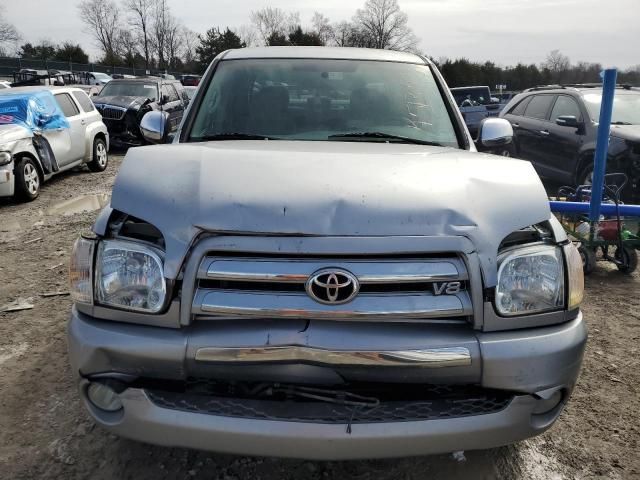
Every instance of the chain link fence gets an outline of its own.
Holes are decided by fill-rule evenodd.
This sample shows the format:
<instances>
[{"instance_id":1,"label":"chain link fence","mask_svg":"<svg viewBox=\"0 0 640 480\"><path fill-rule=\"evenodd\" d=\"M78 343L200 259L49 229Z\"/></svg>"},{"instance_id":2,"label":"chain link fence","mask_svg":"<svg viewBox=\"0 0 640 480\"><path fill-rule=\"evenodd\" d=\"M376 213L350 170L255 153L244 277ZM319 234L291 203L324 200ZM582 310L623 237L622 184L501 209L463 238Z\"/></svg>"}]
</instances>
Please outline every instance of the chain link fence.
<instances>
[{"instance_id":1,"label":"chain link fence","mask_svg":"<svg viewBox=\"0 0 640 480\"><path fill-rule=\"evenodd\" d=\"M110 74L119 74L139 76L146 75L157 75L163 73L168 73L178 77L181 73L155 69L147 71L141 68L110 66L92 63L86 64L54 60L28 59L16 57L0 57L0 78L12 81L14 74L22 69L45 70L56 70L76 72L100 72Z\"/></svg>"}]
</instances>

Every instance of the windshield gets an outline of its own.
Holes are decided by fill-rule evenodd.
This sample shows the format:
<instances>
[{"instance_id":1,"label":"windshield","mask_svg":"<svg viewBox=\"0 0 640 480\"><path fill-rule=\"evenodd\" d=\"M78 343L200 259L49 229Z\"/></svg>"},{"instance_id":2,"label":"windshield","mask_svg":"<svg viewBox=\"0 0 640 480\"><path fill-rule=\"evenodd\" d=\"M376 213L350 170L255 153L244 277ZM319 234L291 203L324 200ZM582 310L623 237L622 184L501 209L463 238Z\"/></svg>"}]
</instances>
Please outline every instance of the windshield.
<instances>
[{"instance_id":1,"label":"windshield","mask_svg":"<svg viewBox=\"0 0 640 480\"><path fill-rule=\"evenodd\" d=\"M627 124L640 125L640 92L620 91L616 91L614 98L614 104L612 116L612 123L617 124ZM602 93L588 93L583 96L592 121L599 122L600 108L602 97Z\"/></svg>"},{"instance_id":2,"label":"windshield","mask_svg":"<svg viewBox=\"0 0 640 480\"><path fill-rule=\"evenodd\" d=\"M491 97L489 87L471 87L469 88L455 88L451 90L456 102L459 107L476 106L487 105L491 103Z\"/></svg>"},{"instance_id":3,"label":"windshield","mask_svg":"<svg viewBox=\"0 0 640 480\"><path fill-rule=\"evenodd\" d=\"M107 83L100 93L99 97L110 96L123 96L146 97L154 101L158 98L157 86L153 83L127 82L112 81Z\"/></svg>"},{"instance_id":4,"label":"windshield","mask_svg":"<svg viewBox=\"0 0 640 480\"><path fill-rule=\"evenodd\" d=\"M107 74L98 72L94 72L93 74L96 79L109 80L113 79Z\"/></svg>"},{"instance_id":5,"label":"windshield","mask_svg":"<svg viewBox=\"0 0 640 480\"><path fill-rule=\"evenodd\" d=\"M202 101L189 136L189 141L200 141L223 135L238 134L292 140L378 141L412 141L459 147L453 125L429 66L389 62L317 59L244 59L222 61L218 66ZM377 135L358 135L367 133Z\"/></svg>"}]
</instances>

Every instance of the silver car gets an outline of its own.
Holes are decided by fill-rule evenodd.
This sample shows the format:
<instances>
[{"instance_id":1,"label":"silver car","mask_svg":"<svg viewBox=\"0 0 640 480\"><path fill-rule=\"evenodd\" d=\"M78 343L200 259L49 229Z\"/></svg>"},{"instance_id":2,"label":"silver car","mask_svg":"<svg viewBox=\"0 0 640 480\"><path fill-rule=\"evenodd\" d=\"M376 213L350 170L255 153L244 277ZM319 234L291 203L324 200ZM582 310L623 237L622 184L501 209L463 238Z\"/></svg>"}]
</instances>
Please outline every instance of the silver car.
<instances>
[{"instance_id":1,"label":"silver car","mask_svg":"<svg viewBox=\"0 0 640 480\"><path fill-rule=\"evenodd\" d=\"M579 306L583 295L582 259L552 214L541 182L530 163L477 152L454 100L436 67L427 58L408 53L350 48L280 47L232 50L219 55L210 66L172 143L130 149L117 175L110 204L74 246L70 275L74 303L68 327L69 357L83 403L98 424L119 435L151 443L252 455L329 459L391 457L488 448L515 442L544 432L558 419L577 381L587 336ZM491 117L480 124L480 147L490 148L508 143L514 132L505 120ZM162 141L168 134L168 114L157 110L146 114L140 125L148 141Z\"/></svg>"},{"instance_id":2,"label":"silver car","mask_svg":"<svg viewBox=\"0 0 640 480\"><path fill-rule=\"evenodd\" d=\"M12 88L0 91L0 197L16 195L26 201L34 200L38 195L42 183L56 174L86 163L90 170L95 172L104 171L108 162L109 135L100 115L83 89L71 87L49 87L37 86Z\"/></svg>"}]
</instances>

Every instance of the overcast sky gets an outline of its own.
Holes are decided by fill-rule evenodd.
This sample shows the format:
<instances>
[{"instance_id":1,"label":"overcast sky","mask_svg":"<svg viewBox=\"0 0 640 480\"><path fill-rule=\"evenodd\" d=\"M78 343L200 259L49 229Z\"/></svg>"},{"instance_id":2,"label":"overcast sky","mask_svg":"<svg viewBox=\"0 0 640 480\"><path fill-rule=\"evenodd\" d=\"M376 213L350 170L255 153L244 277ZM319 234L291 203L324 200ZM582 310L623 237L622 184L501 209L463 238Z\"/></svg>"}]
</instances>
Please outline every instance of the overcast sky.
<instances>
[{"instance_id":1,"label":"overcast sky","mask_svg":"<svg viewBox=\"0 0 640 480\"><path fill-rule=\"evenodd\" d=\"M580 60L625 68L640 64L640 0L399 0L400 6L409 16L410 25L421 40L420 46L423 52L434 57L465 57L478 61L491 60L502 65L513 65L519 62L540 63L551 49L559 49L575 63ZM323 0L302 2L298 0L169 0L172 11L186 26L199 33L213 26L234 28L249 23L249 12L269 5L290 11L300 11L302 23L309 23L314 11L319 11L334 21L348 20L366 0ZM90 36L85 32L77 14L77 0L0 0L7 18L19 29L25 40L33 42L45 39L55 42L67 41L78 42L95 58L98 51Z\"/></svg>"}]
</instances>

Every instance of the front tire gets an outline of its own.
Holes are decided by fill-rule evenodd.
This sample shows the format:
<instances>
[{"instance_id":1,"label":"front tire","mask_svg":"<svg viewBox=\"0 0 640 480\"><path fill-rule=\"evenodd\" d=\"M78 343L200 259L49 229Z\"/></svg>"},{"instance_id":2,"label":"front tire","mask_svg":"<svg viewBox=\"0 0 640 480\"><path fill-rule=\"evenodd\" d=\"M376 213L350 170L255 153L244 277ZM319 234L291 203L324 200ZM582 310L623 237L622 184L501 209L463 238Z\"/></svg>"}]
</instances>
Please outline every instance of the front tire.
<instances>
[{"instance_id":1,"label":"front tire","mask_svg":"<svg viewBox=\"0 0 640 480\"><path fill-rule=\"evenodd\" d=\"M106 143L102 138L96 137L93 143L93 151L92 160L87 164L89 169L93 172L101 172L105 170L107 166L108 162L108 154L107 150Z\"/></svg>"},{"instance_id":2,"label":"front tire","mask_svg":"<svg viewBox=\"0 0 640 480\"><path fill-rule=\"evenodd\" d=\"M591 164L582 168L577 178L576 186L587 185L592 185L593 179L593 165Z\"/></svg>"},{"instance_id":3,"label":"front tire","mask_svg":"<svg viewBox=\"0 0 640 480\"><path fill-rule=\"evenodd\" d=\"M34 200L38 197L40 189L40 178L37 166L34 160L28 157L24 157L17 164L15 172L15 179L16 193L19 198L25 201L29 202Z\"/></svg>"},{"instance_id":4,"label":"front tire","mask_svg":"<svg viewBox=\"0 0 640 480\"><path fill-rule=\"evenodd\" d=\"M630 275L637 269L638 265L638 255L636 250L629 247L623 246L622 249L618 247L615 253L615 259L623 264L617 265L620 272Z\"/></svg>"}]
</instances>

